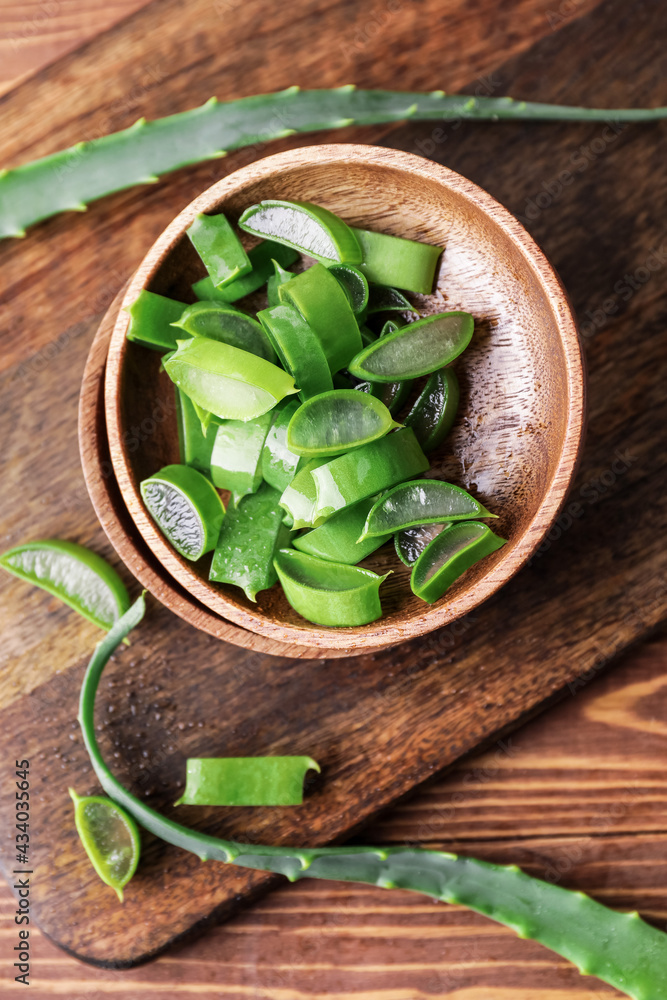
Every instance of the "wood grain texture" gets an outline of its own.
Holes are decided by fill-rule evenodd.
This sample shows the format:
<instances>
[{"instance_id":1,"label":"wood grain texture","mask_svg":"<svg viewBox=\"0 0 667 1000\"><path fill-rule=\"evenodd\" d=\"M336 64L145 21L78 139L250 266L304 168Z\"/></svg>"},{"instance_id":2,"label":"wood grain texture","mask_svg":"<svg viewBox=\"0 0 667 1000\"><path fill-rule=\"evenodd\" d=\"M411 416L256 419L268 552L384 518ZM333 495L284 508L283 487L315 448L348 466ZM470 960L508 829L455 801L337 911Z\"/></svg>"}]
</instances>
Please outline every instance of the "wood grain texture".
<instances>
[{"instance_id":1,"label":"wood grain texture","mask_svg":"<svg viewBox=\"0 0 667 1000\"><path fill-rule=\"evenodd\" d=\"M521 215L561 272L582 322L590 373L590 431L572 502L539 556L496 597L454 627L391 652L332 663L284 661L238 652L155 608L130 649L117 656L100 699L101 739L120 776L162 809L174 800L183 758L196 753L308 752L325 764L324 782L315 785L297 824L300 841L339 837L435 771L515 723L521 714L563 688L578 673L594 678L613 655L665 616L665 555L655 542L664 530L664 306L659 295L664 265L664 184L659 127L486 125L437 130L416 125L388 130L392 144L444 160ZM84 218L52 220L22 244L0 245L6 296L12 303L3 381L2 439L8 502L3 509L3 542L53 535L72 538L110 553L91 512L78 468L75 428L79 382L96 319L167 219L211 180L208 167L182 173L160 189L109 198ZM3 579L3 613L12 624L3 635L0 740L7 759L18 750L37 760L40 773L35 815L37 866L50 875L36 883L33 914L51 936L89 958L138 960L182 934L223 916L238 900L269 880L202 867L153 842L124 911L112 910L73 838L66 785L83 792L94 787L75 725L78 685L97 631L41 593ZM496 73L491 86L536 98L614 104L659 102L662 8L653 2L632 9L610 2L591 15L571 22ZM162 45L160 32L138 34L141 14L125 37L119 28L84 51L82 61L66 60L0 103L16 156L80 138L93 114L137 68L138 38ZM432 16L452 45L451 83L443 79L442 47L431 30L419 55L400 63L402 86L462 85L467 23L458 24L452 8ZM288 59L262 60L258 80L274 69L276 87L307 70L310 85L331 81L327 67L312 71L332 47L307 7L300 28L309 42L302 58L288 27ZM189 106L212 89L204 67L243 57L239 42L191 69L177 59L159 94L175 106ZM259 811L223 819L186 817L209 830L266 841L295 840L295 820ZM396 61L377 41L361 54L358 83L396 84ZM245 966L240 995L255 996L251 972ZM400 13L404 39L414 27L411 7ZM245 47L247 66L271 50ZM192 19L179 32L189 59ZM40 116L28 115L38 95L49 104ZM209 54L213 43L204 29L195 42ZM168 19L164 45L176 30ZM524 48L517 35L507 51ZM92 83L98 66L103 92ZM225 172L244 159L226 160Z\"/></svg>"},{"instance_id":2,"label":"wood grain texture","mask_svg":"<svg viewBox=\"0 0 667 1000\"><path fill-rule=\"evenodd\" d=\"M564 702L482 754L458 763L451 772L372 825L363 835L367 842L393 844L418 842L509 863L517 861L534 873L589 892L601 901L620 908L637 908L658 926L667 925L667 871L664 860L667 789L663 763L667 745L663 721L667 716L667 638L663 635L624 656L611 671L565 697ZM445 996L464 1000L612 1000L622 994L582 976L557 956L462 908L442 905L409 893L336 883L305 882L280 888L222 926L211 927L201 940L175 948L146 967L122 972L81 966L36 931L32 933L34 975L29 994L35 1000L61 996L91 1000L117 996L133 1000L188 1000L306 1000L429 1000ZM11 1000L24 995L7 983L6 963L14 940L12 896L3 886L0 897L0 991Z\"/></svg>"}]
</instances>

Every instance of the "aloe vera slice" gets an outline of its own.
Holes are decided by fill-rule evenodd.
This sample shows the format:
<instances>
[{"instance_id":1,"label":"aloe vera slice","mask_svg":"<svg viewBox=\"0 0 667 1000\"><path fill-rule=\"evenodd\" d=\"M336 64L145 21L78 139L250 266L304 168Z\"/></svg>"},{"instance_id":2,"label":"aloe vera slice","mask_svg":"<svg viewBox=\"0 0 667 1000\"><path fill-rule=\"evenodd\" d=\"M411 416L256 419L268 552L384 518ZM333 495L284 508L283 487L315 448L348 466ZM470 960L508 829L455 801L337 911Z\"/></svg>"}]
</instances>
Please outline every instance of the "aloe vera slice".
<instances>
[{"instance_id":1,"label":"aloe vera slice","mask_svg":"<svg viewBox=\"0 0 667 1000\"><path fill-rule=\"evenodd\" d=\"M402 313L405 312L416 312L415 308L403 294L398 289L374 284L369 284L368 315L372 315L376 313L393 311Z\"/></svg>"},{"instance_id":2,"label":"aloe vera slice","mask_svg":"<svg viewBox=\"0 0 667 1000\"><path fill-rule=\"evenodd\" d=\"M386 406L373 396L360 393L354 389L324 392L307 400L293 415L287 431L287 444L290 450L298 454L310 457L323 457L332 456L361 447L384 436L397 425Z\"/></svg>"},{"instance_id":3,"label":"aloe vera slice","mask_svg":"<svg viewBox=\"0 0 667 1000\"><path fill-rule=\"evenodd\" d=\"M211 215L199 214L186 232L200 257L215 287L224 286L251 272L252 266L247 254L234 230L224 214Z\"/></svg>"},{"instance_id":4,"label":"aloe vera slice","mask_svg":"<svg viewBox=\"0 0 667 1000\"><path fill-rule=\"evenodd\" d=\"M265 481L282 493L287 488L299 469L306 462L303 458L290 450L287 445L287 431L290 420L300 405L298 400L291 399L281 405L274 411L274 420L267 434L262 453L261 464L262 475Z\"/></svg>"},{"instance_id":5,"label":"aloe vera slice","mask_svg":"<svg viewBox=\"0 0 667 1000\"><path fill-rule=\"evenodd\" d=\"M415 525L476 518L495 517L482 504L461 488L447 482L431 479L405 482L386 492L377 502L369 512L362 537L393 533Z\"/></svg>"},{"instance_id":6,"label":"aloe vera slice","mask_svg":"<svg viewBox=\"0 0 667 1000\"><path fill-rule=\"evenodd\" d=\"M127 610L130 603L127 589L114 569L100 556L86 548L73 542L57 540L40 540L17 546L0 555L0 565L17 577L39 587L58 598L93 623L108 630Z\"/></svg>"},{"instance_id":7,"label":"aloe vera slice","mask_svg":"<svg viewBox=\"0 0 667 1000\"><path fill-rule=\"evenodd\" d=\"M330 273L334 275L346 291L354 314L357 318L363 314L367 308L369 300L369 286L366 278L362 271L350 264L336 264L329 267Z\"/></svg>"},{"instance_id":8,"label":"aloe vera slice","mask_svg":"<svg viewBox=\"0 0 667 1000\"><path fill-rule=\"evenodd\" d=\"M239 227L249 233L274 240L326 263L337 262L360 264L362 257L360 247L351 229L337 216L323 207L309 202L267 200L246 209L239 220Z\"/></svg>"},{"instance_id":9,"label":"aloe vera slice","mask_svg":"<svg viewBox=\"0 0 667 1000\"><path fill-rule=\"evenodd\" d=\"M137 868L141 850L140 834L134 819L116 803L104 796L79 797L73 789L69 787L68 792L74 803L76 828L83 846L96 872L103 882L114 889L121 903L123 902L123 889L131 879Z\"/></svg>"},{"instance_id":10,"label":"aloe vera slice","mask_svg":"<svg viewBox=\"0 0 667 1000\"><path fill-rule=\"evenodd\" d=\"M452 522L446 522L433 524L419 525L404 529L396 533L394 537L396 554L406 567L412 567L426 547L440 532L451 526Z\"/></svg>"},{"instance_id":11,"label":"aloe vera slice","mask_svg":"<svg viewBox=\"0 0 667 1000\"><path fill-rule=\"evenodd\" d=\"M316 486L317 498L313 526L319 518L326 518L342 508L426 471L429 464L410 428L404 428L329 461L311 472Z\"/></svg>"},{"instance_id":12,"label":"aloe vera slice","mask_svg":"<svg viewBox=\"0 0 667 1000\"><path fill-rule=\"evenodd\" d=\"M332 373L346 367L349 361L362 347L360 332L346 292L332 274L321 263L317 263L278 287L280 301L295 306L317 335L327 358Z\"/></svg>"},{"instance_id":13,"label":"aloe vera slice","mask_svg":"<svg viewBox=\"0 0 667 1000\"><path fill-rule=\"evenodd\" d=\"M460 394L458 379L453 369L443 368L430 376L423 390L406 416L404 422L405 426L411 426L424 451L429 451L439 446L451 429L458 409Z\"/></svg>"},{"instance_id":14,"label":"aloe vera slice","mask_svg":"<svg viewBox=\"0 0 667 1000\"><path fill-rule=\"evenodd\" d=\"M366 275L369 281L379 285L394 287L422 294L431 294L436 266L443 248L367 230L353 228L353 232L359 243L363 255L360 268Z\"/></svg>"},{"instance_id":15,"label":"aloe vera slice","mask_svg":"<svg viewBox=\"0 0 667 1000\"><path fill-rule=\"evenodd\" d=\"M275 566L287 600L291 607L307 620L315 624L331 627L352 627L367 624L378 619L382 613L379 595L379 587L389 573L381 577L369 570L341 563L331 562L290 549L280 549L275 559Z\"/></svg>"},{"instance_id":16,"label":"aloe vera slice","mask_svg":"<svg viewBox=\"0 0 667 1000\"><path fill-rule=\"evenodd\" d=\"M333 387L331 372L322 346L315 332L297 309L290 305L282 303L258 313L258 318L285 369L292 375L299 389L299 396L304 401Z\"/></svg>"},{"instance_id":17,"label":"aloe vera slice","mask_svg":"<svg viewBox=\"0 0 667 1000\"><path fill-rule=\"evenodd\" d=\"M273 260L273 273L269 278L267 284L267 302L269 307L273 307L280 304L279 287L284 284L295 276L293 272L289 271L276 260Z\"/></svg>"},{"instance_id":18,"label":"aloe vera slice","mask_svg":"<svg viewBox=\"0 0 667 1000\"><path fill-rule=\"evenodd\" d=\"M221 498L209 480L194 468L181 465L169 465L140 483L141 494L148 511L162 533L180 554L191 561L195 561L215 547L225 513Z\"/></svg>"},{"instance_id":19,"label":"aloe vera slice","mask_svg":"<svg viewBox=\"0 0 667 1000\"><path fill-rule=\"evenodd\" d=\"M245 495L256 492L262 480L261 458L265 440L273 418L271 410L252 421L224 421L217 429L211 456L210 473L215 486L230 491L234 507Z\"/></svg>"},{"instance_id":20,"label":"aloe vera slice","mask_svg":"<svg viewBox=\"0 0 667 1000\"><path fill-rule=\"evenodd\" d=\"M256 291L266 284L274 272L273 260L286 268L298 260L298 253L293 249L269 240L265 240L248 251L248 256L252 269L249 273L232 281L222 287L216 287L208 276L193 284L191 288L198 299L203 300L232 303Z\"/></svg>"},{"instance_id":21,"label":"aloe vera slice","mask_svg":"<svg viewBox=\"0 0 667 1000\"><path fill-rule=\"evenodd\" d=\"M164 366L170 378L198 406L222 419L250 420L273 408L283 398L297 391L291 376L266 360L227 344L201 337L196 337L186 341L178 341L178 349Z\"/></svg>"},{"instance_id":22,"label":"aloe vera slice","mask_svg":"<svg viewBox=\"0 0 667 1000\"><path fill-rule=\"evenodd\" d=\"M317 526L325 520L324 516L317 516L317 489L312 473L321 466L326 464L327 460L321 458L307 461L299 470L280 497L280 505L286 513L287 519L294 529Z\"/></svg>"},{"instance_id":23,"label":"aloe vera slice","mask_svg":"<svg viewBox=\"0 0 667 1000\"><path fill-rule=\"evenodd\" d=\"M359 536L363 528L368 513L378 497L372 496L339 511L320 526L295 538L292 544L298 550L329 561L352 565L360 562L392 537L388 535L369 538L359 541Z\"/></svg>"},{"instance_id":24,"label":"aloe vera slice","mask_svg":"<svg viewBox=\"0 0 667 1000\"><path fill-rule=\"evenodd\" d=\"M201 301L186 307L179 318L171 324L191 335L219 341L248 352L275 364L276 356L271 344L262 326L257 320L228 304L209 301Z\"/></svg>"},{"instance_id":25,"label":"aloe vera slice","mask_svg":"<svg viewBox=\"0 0 667 1000\"><path fill-rule=\"evenodd\" d=\"M209 419L206 427L202 429L202 419L203 411L195 406L189 398L175 386L180 455L182 464L190 466L208 475L210 471L210 461L217 425L211 422L211 415L207 414Z\"/></svg>"},{"instance_id":26,"label":"aloe vera slice","mask_svg":"<svg viewBox=\"0 0 667 1000\"><path fill-rule=\"evenodd\" d=\"M411 587L416 596L429 603L433 603L440 598L456 579L464 572L481 559L502 547L506 541L493 533L487 525L474 521L467 521L453 525L442 532L426 547L413 566L411 577Z\"/></svg>"},{"instance_id":27,"label":"aloe vera slice","mask_svg":"<svg viewBox=\"0 0 667 1000\"><path fill-rule=\"evenodd\" d=\"M289 543L291 532L283 522L283 511L279 504L280 494L267 484L262 483L256 493L245 496L236 508L230 507L224 519L211 565L209 577L212 581L236 585L243 589L248 599L255 602L257 593L272 586L278 579L273 562L275 554L279 549Z\"/></svg>"},{"instance_id":28,"label":"aloe vera slice","mask_svg":"<svg viewBox=\"0 0 667 1000\"><path fill-rule=\"evenodd\" d=\"M303 801L303 783L308 770L321 771L320 767L316 761L306 756L268 756L261 757L205 758L188 758L186 762L186 785L183 794L174 804L240 806L283 806L300 805Z\"/></svg>"},{"instance_id":29,"label":"aloe vera slice","mask_svg":"<svg viewBox=\"0 0 667 1000\"><path fill-rule=\"evenodd\" d=\"M450 312L433 315L407 325L379 339L358 353L348 365L349 371L357 377L374 381L393 382L430 374L453 361L469 345L474 329L473 316L465 312Z\"/></svg>"},{"instance_id":30,"label":"aloe vera slice","mask_svg":"<svg viewBox=\"0 0 667 1000\"><path fill-rule=\"evenodd\" d=\"M178 333L173 329L172 324L180 318L186 304L143 289L133 303L125 309L130 315L130 322L127 333L127 339L150 349L166 352L176 350Z\"/></svg>"}]
</instances>

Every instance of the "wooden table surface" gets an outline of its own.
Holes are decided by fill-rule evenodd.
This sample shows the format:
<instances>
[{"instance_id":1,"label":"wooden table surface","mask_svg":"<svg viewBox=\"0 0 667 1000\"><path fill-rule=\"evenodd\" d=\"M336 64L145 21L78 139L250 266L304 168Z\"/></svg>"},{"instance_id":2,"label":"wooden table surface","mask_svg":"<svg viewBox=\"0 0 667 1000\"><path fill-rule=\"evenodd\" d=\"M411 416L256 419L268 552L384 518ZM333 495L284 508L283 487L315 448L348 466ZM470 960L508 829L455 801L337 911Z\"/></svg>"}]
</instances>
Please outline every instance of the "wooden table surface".
<instances>
[{"instance_id":1,"label":"wooden table surface","mask_svg":"<svg viewBox=\"0 0 667 1000\"><path fill-rule=\"evenodd\" d=\"M624 655L613 668L566 692L563 702L482 754L458 764L450 773L366 831L365 840L390 844L411 841L519 864L567 886L584 889L614 907L635 909L667 930L667 868L665 863L667 780L664 767L667 731L667 636L663 632ZM191 997L236 1000L300 1000L323 997L360 1000L416 1000L447 995L466 1000L588 1000L621 995L593 980L583 979L565 961L474 914L405 893L312 882L278 890L235 919L143 967L124 972L95 969L75 961L34 930L31 997L99 998L116 994L129 1000ZM128 0L103 5L85 0L32 0L21 3L0 2L0 93L56 56L82 42L141 4ZM579 17L595 5L594 0L525 0L494 9L514 52ZM11 981L14 901L5 886L0 887L0 996L24 995ZM494 43L494 32L479 30L487 3L463 4L448 0L452 25L468 17L478 64ZM380 20L387 2L371 12Z\"/></svg>"}]
</instances>

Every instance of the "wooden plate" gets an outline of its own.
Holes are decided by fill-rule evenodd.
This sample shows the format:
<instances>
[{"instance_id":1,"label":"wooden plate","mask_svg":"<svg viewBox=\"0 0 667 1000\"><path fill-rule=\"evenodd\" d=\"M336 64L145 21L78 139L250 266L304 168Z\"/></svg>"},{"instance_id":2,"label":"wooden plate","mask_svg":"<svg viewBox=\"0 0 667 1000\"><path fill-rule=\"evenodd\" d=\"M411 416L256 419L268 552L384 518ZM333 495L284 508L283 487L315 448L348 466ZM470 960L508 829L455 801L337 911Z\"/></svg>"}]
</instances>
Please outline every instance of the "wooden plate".
<instances>
[{"instance_id":1,"label":"wooden plate","mask_svg":"<svg viewBox=\"0 0 667 1000\"><path fill-rule=\"evenodd\" d=\"M434 296L417 299L423 313L461 308L475 315L476 329L471 346L455 364L462 386L461 409L453 432L432 458L432 474L468 489L501 518L493 526L509 543L466 573L437 604L429 607L410 593L407 569L396 559L392 546L385 546L363 563L379 572L394 571L382 588L383 619L365 627L332 630L308 624L289 607L278 585L260 594L255 606L236 588L209 583L206 560L193 567L168 545L148 515L139 495L139 481L178 458L172 385L160 366L160 356L126 341L128 314L120 311L110 343L105 386L105 402L111 459L123 499L146 544L172 577L200 603L247 630L276 640L326 648L366 648L400 642L429 632L471 611L507 581L531 555L550 527L570 484L581 446L584 409L584 385L580 344L567 296L549 262L515 218L484 191L454 172L414 155L390 149L344 144L308 147L277 154L244 167L209 188L172 222L146 255L129 286L123 304L130 305L142 288L191 302L190 286L204 271L185 232L197 213L223 211L235 222L243 208L266 197L315 201L341 215L348 223L445 246Z\"/></svg>"}]
</instances>

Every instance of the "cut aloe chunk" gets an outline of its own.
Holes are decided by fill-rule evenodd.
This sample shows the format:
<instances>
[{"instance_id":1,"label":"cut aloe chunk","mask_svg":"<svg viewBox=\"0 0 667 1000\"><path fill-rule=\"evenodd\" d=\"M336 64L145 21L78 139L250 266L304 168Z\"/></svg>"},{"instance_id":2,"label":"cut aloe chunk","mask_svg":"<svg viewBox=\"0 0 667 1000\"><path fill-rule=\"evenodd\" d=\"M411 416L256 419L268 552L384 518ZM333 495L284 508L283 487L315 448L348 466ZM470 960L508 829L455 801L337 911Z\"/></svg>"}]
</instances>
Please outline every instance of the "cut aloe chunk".
<instances>
[{"instance_id":1,"label":"cut aloe chunk","mask_svg":"<svg viewBox=\"0 0 667 1000\"><path fill-rule=\"evenodd\" d=\"M314 759L306 756L269 756L261 757L205 758L188 758L186 762L186 784L183 795L173 804L241 806L286 806L302 804L304 779L308 770L320 771L320 767Z\"/></svg>"},{"instance_id":2,"label":"cut aloe chunk","mask_svg":"<svg viewBox=\"0 0 667 1000\"><path fill-rule=\"evenodd\" d=\"M368 315L372 315L376 313L392 311L399 312L416 312L415 308L403 294L398 289L372 284L369 287L368 310Z\"/></svg>"},{"instance_id":3,"label":"cut aloe chunk","mask_svg":"<svg viewBox=\"0 0 667 1000\"><path fill-rule=\"evenodd\" d=\"M300 405L298 400L291 399L279 405L274 412L274 419L266 437L262 453L261 466L262 476L269 484L282 493L289 485L299 469L306 462L303 458L290 450L287 445L287 431L290 420Z\"/></svg>"},{"instance_id":4,"label":"cut aloe chunk","mask_svg":"<svg viewBox=\"0 0 667 1000\"><path fill-rule=\"evenodd\" d=\"M279 287L289 281L295 276L293 272L285 269L277 260L273 260L273 273L269 278L267 284L267 300L269 308L280 304Z\"/></svg>"},{"instance_id":5,"label":"cut aloe chunk","mask_svg":"<svg viewBox=\"0 0 667 1000\"><path fill-rule=\"evenodd\" d=\"M123 902L123 890L134 874L140 857L141 845L139 830L132 816L109 798L101 796L79 797L73 789L68 788L75 807L75 825L82 844L96 872L103 882L114 889L121 903Z\"/></svg>"},{"instance_id":6,"label":"cut aloe chunk","mask_svg":"<svg viewBox=\"0 0 667 1000\"><path fill-rule=\"evenodd\" d=\"M476 518L495 517L483 505L464 490L452 484L438 480L425 479L402 483L384 494L369 512L363 533L363 537L396 532L415 525Z\"/></svg>"},{"instance_id":7,"label":"cut aloe chunk","mask_svg":"<svg viewBox=\"0 0 667 1000\"><path fill-rule=\"evenodd\" d=\"M366 274L369 281L380 285L399 288L417 293L430 294L432 290L436 265L442 252L441 248L418 242L360 229L353 229L362 251L363 258L359 268Z\"/></svg>"},{"instance_id":8,"label":"cut aloe chunk","mask_svg":"<svg viewBox=\"0 0 667 1000\"><path fill-rule=\"evenodd\" d=\"M211 216L199 214L186 232L198 253L215 287L224 286L249 273L253 269L250 260L232 226L223 213Z\"/></svg>"},{"instance_id":9,"label":"cut aloe chunk","mask_svg":"<svg viewBox=\"0 0 667 1000\"><path fill-rule=\"evenodd\" d=\"M246 422L231 420L225 421L217 427L210 463L210 473L215 487L231 491L234 507L245 495L256 492L262 480L261 459L264 443L274 415L270 411L251 421Z\"/></svg>"},{"instance_id":10,"label":"cut aloe chunk","mask_svg":"<svg viewBox=\"0 0 667 1000\"><path fill-rule=\"evenodd\" d=\"M179 341L177 350L164 366L171 380L201 408L222 419L252 420L271 409L283 398L297 391L293 378L278 367L250 353L220 342L201 337L196 337L186 341Z\"/></svg>"},{"instance_id":11,"label":"cut aloe chunk","mask_svg":"<svg viewBox=\"0 0 667 1000\"><path fill-rule=\"evenodd\" d=\"M363 528L368 513L378 497L373 496L343 509L331 517L322 525L295 538L291 544L300 551L330 561L353 565L361 561L390 539L391 535L369 538L359 541L359 536Z\"/></svg>"},{"instance_id":12,"label":"cut aloe chunk","mask_svg":"<svg viewBox=\"0 0 667 1000\"><path fill-rule=\"evenodd\" d=\"M298 254L295 250L267 239L248 251L248 258L252 267L251 272L230 282L222 287L216 287L209 276L193 284L191 288L198 299L211 301L234 302L256 291L266 284L274 272L273 260L284 267L288 267L298 259Z\"/></svg>"},{"instance_id":13,"label":"cut aloe chunk","mask_svg":"<svg viewBox=\"0 0 667 1000\"><path fill-rule=\"evenodd\" d=\"M217 425L211 422L211 414L206 413L192 403L190 399L175 386L180 454L182 464L191 466L206 474L210 473L210 461ZM206 422L205 428L201 425ZM203 422L202 416L206 417Z\"/></svg>"},{"instance_id":14,"label":"cut aloe chunk","mask_svg":"<svg viewBox=\"0 0 667 1000\"><path fill-rule=\"evenodd\" d=\"M366 311L369 300L369 286L366 278L362 271L350 264L336 264L329 267L329 272L335 276L347 293L353 312L357 318Z\"/></svg>"},{"instance_id":15,"label":"cut aloe chunk","mask_svg":"<svg viewBox=\"0 0 667 1000\"><path fill-rule=\"evenodd\" d=\"M262 326L257 320L227 304L218 302L202 301L186 307L180 317L171 325L193 336L203 337L222 342L242 350L247 351L272 363L276 361L276 355Z\"/></svg>"},{"instance_id":16,"label":"cut aloe chunk","mask_svg":"<svg viewBox=\"0 0 667 1000\"><path fill-rule=\"evenodd\" d=\"M148 511L165 537L181 555L190 560L195 561L215 547L225 512L220 496L209 480L195 469L180 465L168 465L156 474L142 481L140 485L141 494Z\"/></svg>"},{"instance_id":17,"label":"cut aloe chunk","mask_svg":"<svg viewBox=\"0 0 667 1000\"><path fill-rule=\"evenodd\" d=\"M404 529L395 534L394 539L396 552L400 560L408 567L412 567L426 547L440 532L451 526L452 522L445 522L432 524L420 525Z\"/></svg>"},{"instance_id":18,"label":"cut aloe chunk","mask_svg":"<svg viewBox=\"0 0 667 1000\"><path fill-rule=\"evenodd\" d=\"M288 427L287 444L291 451L310 457L323 457L336 455L357 448L383 437L393 428L397 426L386 406L373 396L350 389L324 392L305 402L295 413Z\"/></svg>"},{"instance_id":19,"label":"cut aloe chunk","mask_svg":"<svg viewBox=\"0 0 667 1000\"><path fill-rule=\"evenodd\" d=\"M457 523L439 534L425 549L414 564L411 576L411 588L416 595L428 603L435 603L459 576L482 558L497 550L505 544L506 540L495 535L487 525L474 521Z\"/></svg>"},{"instance_id":20,"label":"cut aloe chunk","mask_svg":"<svg viewBox=\"0 0 667 1000\"><path fill-rule=\"evenodd\" d=\"M339 217L322 207L308 202L267 200L246 209L239 220L240 228L255 235L269 238L326 263L337 262L360 264L362 256L359 244L351 229Z\"/></svg>"},{"instance_id":21,"label":"cut aloe chunk","mask_svg":"<svg viewBox=\"0 0 667 1000\"><path fill-rule=\"evenodd\" d=\"M474 327L473 317L467 312L451 312L433 315L405 326L392 333L380 338L357 354L348 365L349 371L357 377L373 381L394 382L429 374L449 364L469 345Z\"/></svg>"},{"instance_id":22,"label":"cut aloe chunk","mask_svg":"<svg viewBox=\"0 0 667 1000\"><path fill-rule=\"evenodd\" d=\"M283 511L279 504L280 494L267 484L262 484L256 493L246 496L236 508L230 508L224 518L210 570L210 577L212 581L235 585L243 589L249 600L255 602L257 593L270 587L278 581L273 562L275 554L281 547L289 543L290 532L283 522Z\"/></svg>"},{"instance_id":23,"label":"cut aloe chunk","mask_svg":"<svg viewBox=\"0 0 667 1000\"><path fill-rule=\"evenodd\" d=\"M328 361L332 373L346 367L351 358L360 351L362 345L360 332L346 292L328 269L321 264L316 264L278 287L280 300L297 308L318 337Z\"/></svg>"},{"instance_id":24,"label":"cut aloe chunk","mask_svg":"<svg viewBox=\"0 0 667 1000\"><path fill-rule=\"evenodd\" d=\"M335 511L423 472L430 466L428 460L424 455L411 429L403 428L380 439L332 460L312 471L312 476L316 484L317 498L313 527L318 519L331 516Z\"/></svg>"},{"instance_id":25,"label":"cut aloe chunk","mask_svg":"<svg viewBox=\"0 0 667 1000\"><path fill-rule=\"evenodd\" d=\"M325 354L318 337L309 324L295 307L282 303L258 313L258 318L285 369L292 375L299 389L299 396L304 401L333 387L331 373Z\"/></svg>"},{"instance_id":26,"label":"cut aloe chunk","mask_svg":"<svg viewBox=\"0 0 667 1000\"><path fill-rule=\"evenodd\" d=\"M406 426L411 426L424 451L429 451L439 446L451 429L458 409L460 393L458 379L453 369L445 368L432 374L428 380L422 392L406 416L404 422Z\"/></svg>"},{"instance_id":27,"label":"cut aloe chunk","mask_svg":"<svg viewBox=\"0 0 667 1000\"><path fill-rule=\"evenodd\" d=\"M294 529L317 526L325 520L324 516L318 517L316 513L317 503L317 491L313 475L315 470L326 463L327 459L311 459L297 473L280 497L280 506L286 511L287 519Z\"/></svg>"},{"instance_id":28,"label":"cut aloe chunk","mask_svg":"<svg viewBox=\"0 0 667 1000\"><path fill-rule=\"evenodd\" d=\"M143 289L133 303L125 309L130 315L130 322L127 333L127 339L144 347L163 352L176 350L178 333L171 325L178 320L183 311L187 308L186 304Z\"/></svg>"},{"instance_id":29,"label":"cut aloe chunk","mask_svg":"<svg viewBox=\"0 0 667 1000\"><path fill-rule=\"evenodd\" d=\"M293 609L308 621L320 625L332 627L353 627L369 623L378 619L382 613L379 595L379 587L388 574L381 576L362 568L324 560L290 549L280 549L275 560L275 566L287 600Z\"/></svg>"},{"instance_id":30,"label":"cut aloe chunk","mask_svg":"<svg viewBox=\"0 0 667 1000\"><path fill-rule=\"evenodd\" d=\"M0 565L19 578L37 586L58 598L98 626L108 629L128 610L130 603L127 589L116 572L102 557L82 546L68 541L54 540L44 540L27 543L8 550L0 556Z\"/></svg>"}]
</instances>

